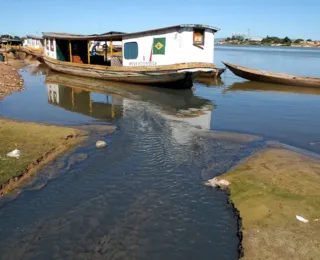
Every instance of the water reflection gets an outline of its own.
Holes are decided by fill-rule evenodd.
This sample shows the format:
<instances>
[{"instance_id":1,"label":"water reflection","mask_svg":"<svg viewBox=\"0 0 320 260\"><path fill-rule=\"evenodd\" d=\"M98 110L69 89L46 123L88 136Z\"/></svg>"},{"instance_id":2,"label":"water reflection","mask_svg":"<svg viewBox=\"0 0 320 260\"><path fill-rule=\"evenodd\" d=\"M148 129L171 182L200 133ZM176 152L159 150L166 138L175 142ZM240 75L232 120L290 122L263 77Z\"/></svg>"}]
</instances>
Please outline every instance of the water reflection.
<instances>
[{"instance_id":1,"label":"water reflection","mask_svg":"<svg viewBox=\"0 0 320 260\"><path fill-rule=\"evenodd\" d=\"M37 61L32 61L28 60L27 63L31 64L30 65L25 67L23 70L29 74L29 75L34 76L43 75L47 75L49 70L49 68L44 64Z\"/></svg>"},{"instance_id":2,"label":"water reflection","mask_svg":"<svg viewBox=\"0 0 320 260\"><path fill-rule=\"evenodd\" d=\"M48 103L52 105L61 107L69 111L89 116L98 119L104 119L109 121L122 116L123 112L122 106L123 104L123 99L113 96L106 94L97 94L90 91L79 88L73 87L64 86L56 84L47 84L48 98Z\"/></svg>"},{"instance_id":3,"label":"water reflection","mask_svg":"<svg viewBox=\"0 0 320 260\"><path fill-rule=\"evenodd\" d=\"M111 120L122 117L124 112L131 107L134 102L138 101L149 102L159 108L159 112L166 117L170 117L182 121L186 121L204 129L210 129L211 112L214 106L211 102L205 99L195 96L191 90L174 90L158 88L153 88L137 85L103 81L66 75L57 73L50 73L45 80L47 89L48 101L50 105L62 107L66 110L85 115L98 119Z\"/></svg>"},{"instance_id":4,"label":"water reflection","mask_svg":"<svg viewBox=\"0 0 320 260\"><path fill-rule=\"evenodd\" d=\"M220 79L222 78L218 78L202 77L198 77L193 81L200 83L201 83L208 87L217 86L224 86L224 82Z\"/></svg>"},{"instance_id":5,"label":"water reflection","mask_svg":"<svg viewBox=\"0 0 320 260\"><path fill-rule=\"evenodd\" d=\"M233 91L231 92L240 91L262 91L292 93L301 94L320 95L320 89L314 88L299 87L283 85L273 84L264 83L249 81L245 81L247 82L239 82L233 83L230 87L225 90L225 92L228 92Z\"/></svg>"}]
</instances>

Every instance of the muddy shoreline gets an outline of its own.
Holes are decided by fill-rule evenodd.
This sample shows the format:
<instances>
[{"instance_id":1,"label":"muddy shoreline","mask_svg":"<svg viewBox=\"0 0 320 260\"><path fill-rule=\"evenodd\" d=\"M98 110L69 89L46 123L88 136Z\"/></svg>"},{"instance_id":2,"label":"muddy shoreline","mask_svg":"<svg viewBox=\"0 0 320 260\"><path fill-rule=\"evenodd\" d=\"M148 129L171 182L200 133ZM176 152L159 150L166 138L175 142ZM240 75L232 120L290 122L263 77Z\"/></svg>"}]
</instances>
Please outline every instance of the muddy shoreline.
<instances>
[{"instance_id":1,"label":"muddy shoreline","mask_svg":"<svg viewBox=\"0 0 320 260\"><path fill-rule=\"evenodd\" d=\"M50 150L29 164L23 172L19 173L8 181L0 186L0 198L12 191L39 171L41 168L55 159L63 153L68 151L74 145L79 143L84 140L78 138L82 137L80 133L75 135L70 135L66 137L66 143Z\"/></svg>"},{"instance_id":2,"label":"muddy shoreline","mask_svg":"<svg viewBox=\"0 0 320 260\"><path fill-rule=\"evenodd\" d=\"M75 147L93 133L101 131L106 132L109 134L115 130L115 127L109 126L100 126L82 127L73 127L74 131L70 134L67 135L54 147L44 151L40 156L33 158L24 169L17 172L5 182L0 183L0 198L18 187L32 176L36 174L42 167L52 161L65 152ZM23 91L23 81L22 76L17 71L27 65L23 55L19 53L6 53L6 62L0 62L0 101L13 93ZM10 135L10 128L20 124L25 126L27 133L29 126L36 127L42 127L45 133L45 127L56 127L57 131L64 131L68 127L60 126L54 126L50 124L44 124L28 122L5 118L0 116L0 131L4 135L6 133ZM10 175L10 169L4 169L3 174ZM17 138L24 134L23 132L19 132ZM5 163L6 159L2 159L2 164ZM2 158L6 158L4 151L1 152L4 153ZM3 146L0 150L5 150ZM25 140L27 142L31 140ZM10 149L13 149L12 145ZM24 140L19 140L23 142Z\"/></svg>"},{"instance_id":3,"label":"muddy shoreline","mask_svg":"<svg viewBox=\"0 0 320 260\"><path fill-rule=\"evenodd\" d=\"M319 255L315 249L320 242L316 235L320 231L316 221L320 211L317 205L317 190L316 186L320 178L320 159L307 153L298 153L294 149L274 148L265 148L242 160L239 164L217 178L224 178L231 182L227 190L228 202L232 207L234 214L237 219L238 229L237 235L239 239L238 255L239 259L255 259L270 256L274 259L285 258L295 259L308 258L316 259ZM294 218L296 213L308 217L310 223L302 224ZM289 234L292 238L289 243L294 250L288 249L286 238Z\"/></svg>"},{"instance_id":4,"label":"muddy shoreline","mask_svg":"<svg viewBox=\"0 0 320 260\"><path fill-rule=\"evenodd\" d=\"M17 120L13 120L0 117L0 133L3 128L3 124L18 124L23 125L23 127L29 128L33 126L43 128L42 132L43 131L47 131L47 128L51 128L54 127L56 132L69 130L66 135L62 135L60 142L51 149L46 151L38 157L30 162L25 169L18 172L11 178L7 182L0 184L0 198L17 188L26 181L36 174L41 168L54 160L59 156L71 150L76 148L79 144L83 142L91 136L98 135L108 135L112 133L116 130L116 127L107 125L101 125L79 126L71 127L60 126L49 124L45 124L21 121Z\"/></svg>"},{"instance_id":5,"label":"muddy shoreline","mask_svg":"<svg viewBox=\"0 0 320 260\"><path fill-rule=\"evenodd\" d=\"M21 60L12 58L5 62L0 62L0 100L3 100L6 96L10 95L15 92L22 91L23 89L23 81L21 76L18 72L17 69L25 66L24 62Z\"/></svg>"},{"instance_id":6,"label":"muddy shoreline","mask_svg":"<svg viewBox=\"0 0 320 260\"><path fill-rule=\"evenodd\" d=\"M227 192L228 200L228 204L230 204L232 208L233 213L237 220L237 228L238 228L237 232L237 236L239 240L239 243L237 251L238 251L238 259L240 259L244 257L243 238L243 233L242 218L240 214L240 212L236 207L234 203L231 199L230 192L229 188L226 192Z\"/></svg>"}]
</instances>

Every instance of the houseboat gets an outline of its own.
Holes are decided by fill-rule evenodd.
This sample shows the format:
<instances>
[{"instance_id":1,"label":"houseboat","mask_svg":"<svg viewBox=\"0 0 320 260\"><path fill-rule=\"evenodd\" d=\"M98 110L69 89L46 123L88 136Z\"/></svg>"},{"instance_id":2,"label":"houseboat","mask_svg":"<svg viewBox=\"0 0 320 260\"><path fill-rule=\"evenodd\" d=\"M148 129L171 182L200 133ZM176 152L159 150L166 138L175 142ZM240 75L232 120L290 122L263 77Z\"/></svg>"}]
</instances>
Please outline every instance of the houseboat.
<instances>
[{"instance_id":1,"label":"houseboat","mask_svg":"<svg viewBox=\"0 0 320 260\"><path fill-rule=\"evenodd\" d=\"M43 38L39 36L27 35L23 43L23 48L26 53L31 55L37 58L42 58L44 49L44 40Z\"/></svg>"},{"instance_id":2,"label":"houseboat","mask_svg":"<svg viewBox=\"0 0 320 260\"><path fill-rule=\"evenodd\" d=\"M43 33L45 41L44 62L53 70L68 74L108 80L151 85L168 86L176 88L190 88L194 77L203 72L215 72L217 69L214 64L214 34L220 29L210 26L190 24L186 25L180 25L157 29L133 33L109 33L97 35L80 35L61 33ZM105 42L110 43L104 49L103 55L92 48L92 42ZM121 52L114 52L113 42L122 43Z\"/></svg>"}]
</instances>

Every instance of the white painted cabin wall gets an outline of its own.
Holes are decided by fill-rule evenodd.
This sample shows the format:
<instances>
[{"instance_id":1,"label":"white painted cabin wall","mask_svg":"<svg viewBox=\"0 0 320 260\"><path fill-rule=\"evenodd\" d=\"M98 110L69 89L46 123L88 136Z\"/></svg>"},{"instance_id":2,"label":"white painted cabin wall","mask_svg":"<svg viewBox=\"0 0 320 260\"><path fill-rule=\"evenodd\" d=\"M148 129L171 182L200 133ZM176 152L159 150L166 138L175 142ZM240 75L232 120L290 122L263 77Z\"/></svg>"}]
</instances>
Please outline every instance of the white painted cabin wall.
<instances>
[{"instance_id":1,"label":"white painted cabin wall","mask_svg":"<svg viewBox=\"0 0 320 260\"><path fill-rule=\"evenodd\" d=\"M55 39L50 39L50 41L53 41L54 46L54 50L52 52L51 49L51 44L50 46L51 42L49 45L49 47L48 44L49 39L45 39L45 45L44 50L45 56L55 59L57 59L56 48L56 43ZM48 48L47 50L47 45L48 47Z\"/></svg>"},{"instance_id":2,"label":"white painted cabin wall","mask_svg":"<svg viewBox=\"0 0 320 260\"><path fill-rule=\"evenodd\" d=\"M209 30L205 30L204 43L203 49L193 45L193 28L189 28L187 29L181 33L181 45L182 53L180 56L180 61L181 63L186 62L203 62L214 63L214 33L210 32Z\"/></svg>"},{"instance_id":3,"label":"white painted cabin wall","mask_svg":"<svg viewBox=\"0 0 320 260\"><path fill-rule=\"evenodd\" d=\"M175 30L167 30L162 33L155 33L150 35L142 34L136 37L124 36L123 41L123 45L128 42L138 42L138 55L137 59L130 59L128 60L124 58L124 49L123 52L123 66L135 66L129 63L144 62L149 62L153 44L153 38L159 38L166 37L166 44L165 55L152 55L152 62L157 63L153 65L167 65L179 63L192 62L204 62L213 63L214 59L213 57L214 53L214 33L206 28L205 35L205 44L202 49L199 48L193 45L193 28L184 28L179 31Z\"/></svg>"},{"instance_id":4,"label":"white painted cabin wall","mask_svg":"<svg viewBox=\"0 0 320 260\"><path fill-rule=\"evenodd\" d=\"M28 38L30 39L25 40L26 42L25 41L26 45L24 46L30 47L36 49L43 48L43 46L40 40L36 39Z\"/></svg>"}]
</instances>

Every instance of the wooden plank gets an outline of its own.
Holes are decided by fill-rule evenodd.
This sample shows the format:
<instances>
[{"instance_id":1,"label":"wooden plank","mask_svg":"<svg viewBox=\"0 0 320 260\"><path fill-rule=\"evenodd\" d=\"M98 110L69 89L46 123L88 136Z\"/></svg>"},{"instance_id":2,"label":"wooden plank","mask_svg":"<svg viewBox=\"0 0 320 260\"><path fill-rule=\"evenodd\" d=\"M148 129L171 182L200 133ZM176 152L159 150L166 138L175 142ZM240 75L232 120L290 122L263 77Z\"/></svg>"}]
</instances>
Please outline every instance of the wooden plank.
<instances>
[{"instance_id":1,"label":"wooden plank","mask_svg":"<svg viewBox=\"0 0 320 260\"><path fill-rule=\"evenodd\" d=\"M88 41L87 48L88 62L89 65L90 63L90 41Z\"/></svg>"},{"instance_id":2,"label":"wooden plank","mask_svg":"<svg viewBox=\"0 0 320 260\"><path fill-rule=\"evenodd\" d=\"M69 41L69 50L70 62L74 61L73 60L72 51L72 45L70 39Z\"/></svg>"}]
</instances>

